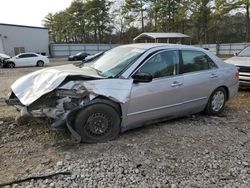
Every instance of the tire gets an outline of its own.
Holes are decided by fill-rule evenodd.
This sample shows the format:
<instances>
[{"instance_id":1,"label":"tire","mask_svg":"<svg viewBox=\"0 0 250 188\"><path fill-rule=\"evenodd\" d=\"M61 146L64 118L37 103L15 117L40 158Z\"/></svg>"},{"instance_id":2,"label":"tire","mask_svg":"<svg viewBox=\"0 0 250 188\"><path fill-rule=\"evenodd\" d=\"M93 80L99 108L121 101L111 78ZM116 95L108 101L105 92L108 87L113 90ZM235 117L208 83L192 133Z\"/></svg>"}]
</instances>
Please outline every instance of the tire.
<instances>
[{"instance_id":1,"label":"tire","mask_svg":"<svg viewBox=\"0 0 250 188\"><path fill-rule=\"evenodd\" d=\"M207 104L205 111L207 115L216 115L222 112L224 108L227 97L226 90L224 88L220 87L221 88L217 88L211 95Z\"/></svg>"},{"instance_id":2,"label":"tire","mask_svg":"<svg viewBox=\"0 0 250 188\"><path fill-rule=\"evenodd\" d=\"M92 143L104 142L115 139L119 134L120 132L120 117L117 111L111 106L106 104L99 103L95 103L91 105L90 105L78 112L75 119L75 128L76 132L78 132L81 137L81 141L83 142Z\"/></svg>"},{"instance_id":3,"label":"tire","mask_svg":"<svg viewBox=\"0 0 250 188\"><path fill-rule=\"evenodd\" d=\"M44 66L44 62L41 60L40 59L37 63L38 68L39 67L43 67Z\"/></svg>"},{"instance_id":4,"label":"tire","mask_svg":"<svg viewBox=\"0 0 250 188\"><path fill-rule=\"evenodd\" d=\"M8 68L15 68L15 64L13 62L9 62L7 65Z\"/></svg>"}]
</instances>

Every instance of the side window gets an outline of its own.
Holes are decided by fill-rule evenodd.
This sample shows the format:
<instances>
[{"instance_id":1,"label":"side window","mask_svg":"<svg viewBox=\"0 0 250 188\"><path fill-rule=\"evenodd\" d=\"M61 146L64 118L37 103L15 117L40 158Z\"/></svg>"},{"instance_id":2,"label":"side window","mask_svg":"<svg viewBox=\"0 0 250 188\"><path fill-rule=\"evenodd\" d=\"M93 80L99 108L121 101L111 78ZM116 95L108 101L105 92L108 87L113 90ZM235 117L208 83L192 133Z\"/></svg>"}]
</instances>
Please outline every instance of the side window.
<instances>
[{"instance_id":1,"label":"side window","mask_svg":"<svg viewBox=\"0 0 250 188\"><path fill-rule=\"evenodd\" d=\"M210 57L204 53L199 51L194 51L184 50L182 51L183 65L184 65L183 70L184 73L199 71L213 69L213 68L217 68L216 64L212 61Z\"/></svg>"},{"instance_id":2,"label":"side window","mask_svg":"<svg viewBox=\"0 0 250 188\"><path fill-rule=\"evenodd\" d=\"M33 54L23 54L18 57L20 58L26 58L33 57L37 57L37 55Z\"/></svg>"},{"instance_id":3,"label":"side window","mask_svg":"<svg viewBox=\"0 0 250 188\"><path fill-rule=\"evenodd\" d=\"M165 52L161 52L151 57L149 60L145 62L139 70L140 72L144 72L149 73L155 78L170 76L179 74L179 55L178 51L163 51Z\"/></svg>"},{"instance_id":4,"label":"side window","mask_svg":"<svg viewBox=\"0 0 250 188\"><path fill-rule=\"evenodd\" d=\"M22 54L24 55L20 55L19 58L25 58L26 56L26 54Z\"/></svg>"},{"instance_id":5,"label":"side window","mask_svg":"<svg viewBox=\"0 0 250 188\"><path fill-rule=\"evenodd\" d=\"M27 58L32 57L37 57L37 55L33 54L27 54L26 56Z\"/></svg>"}]
</instances>

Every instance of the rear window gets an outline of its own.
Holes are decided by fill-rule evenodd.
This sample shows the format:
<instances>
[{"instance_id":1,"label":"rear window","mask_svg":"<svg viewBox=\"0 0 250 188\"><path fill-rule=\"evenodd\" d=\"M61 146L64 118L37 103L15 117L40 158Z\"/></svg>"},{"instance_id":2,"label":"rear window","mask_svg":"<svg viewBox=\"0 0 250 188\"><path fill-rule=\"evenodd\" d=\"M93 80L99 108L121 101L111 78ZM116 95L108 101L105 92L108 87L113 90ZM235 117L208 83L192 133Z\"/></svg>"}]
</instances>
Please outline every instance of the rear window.
<instances>
[{"instance_id":1,"label":"rear window","mask_svg":"<svg viewBox=\"0 0 250 188\"><path fill-rule=\"evenodd\" d=\"M182 57L184 66L183 71L184 73L200 71L207 70L215 68L217 68L216 64L215 64L209 56L204 53L200 51L184 50L182 52Z\"/></svg>"}]
</instances>

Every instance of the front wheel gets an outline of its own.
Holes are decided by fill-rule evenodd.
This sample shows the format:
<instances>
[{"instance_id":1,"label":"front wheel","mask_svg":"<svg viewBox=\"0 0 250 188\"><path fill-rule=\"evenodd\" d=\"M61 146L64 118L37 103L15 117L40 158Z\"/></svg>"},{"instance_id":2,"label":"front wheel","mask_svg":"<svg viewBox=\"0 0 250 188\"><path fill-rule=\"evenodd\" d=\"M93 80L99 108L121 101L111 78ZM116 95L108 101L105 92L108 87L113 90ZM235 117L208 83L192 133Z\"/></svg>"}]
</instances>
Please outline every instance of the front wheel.
<instances>
[{"instance_id":1,"label":"front wheel","mask_svg":"<svg viewBox=\"0 0 250 188\"><path fill-rule=\"evenodd\" d=\"M226 99L226 90L224 88L220 87L221 88L217 88L212 94L209 99L208 103L206 107L206 110L205 110L208 115L216 115L223 111L225 105Z\"/></svg>"},{"instance_id":2,"label":"front wheel","mask_svg":"<svg viewBox=\"0 0 250 188\"><path fill-rule=\"evenodd\" d=\"M7 65L8 68L15 68L15 64L13 62L9 62Z\"/></svg>"},{"instance_id":3,"label":"front wheel","mask_svg":"<svg viewBox=\"0 0 250 188\"><path fill-rule=\"evenodd\" d=\"M84 142L92 143L103 142L115 139L119 134L120 130L120 117L117 111L112 107L106 104L105 104L98 103L88 106L80 111L76 116L75 123L75 128L81 137L81 141Z\"/></svg>"}]
</instances>

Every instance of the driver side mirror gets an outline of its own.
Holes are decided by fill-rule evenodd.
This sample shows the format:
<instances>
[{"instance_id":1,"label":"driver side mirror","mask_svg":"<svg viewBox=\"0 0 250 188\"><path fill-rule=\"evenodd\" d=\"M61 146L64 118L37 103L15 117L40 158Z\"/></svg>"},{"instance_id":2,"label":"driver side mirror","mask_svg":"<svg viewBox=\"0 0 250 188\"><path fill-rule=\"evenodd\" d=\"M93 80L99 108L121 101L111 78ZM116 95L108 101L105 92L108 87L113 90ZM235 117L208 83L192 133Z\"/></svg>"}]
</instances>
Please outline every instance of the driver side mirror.
<instances>
[{"instance_id":1,"label":"driver side mirror","mask_svg":"<svg viewBox=\"0 0 250 188\"><path fill-rule=\"evenodd\" d=\"M151 82L153 80L153 76L149 73L142 72L139 72L135 73L132 77L134 81L134 83L142 82L145 83Z\"/></svg>"},{"instance_id":2,"label":"driver side mirror","mask_svg":"<svg viewBox=\"0 0 250 188\"><path fill-rule=\"evenodd\" d=\"M238 53L234 53L234 56L238 56Z\"/></svg>"}]
</instances>

